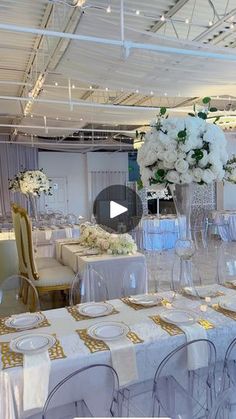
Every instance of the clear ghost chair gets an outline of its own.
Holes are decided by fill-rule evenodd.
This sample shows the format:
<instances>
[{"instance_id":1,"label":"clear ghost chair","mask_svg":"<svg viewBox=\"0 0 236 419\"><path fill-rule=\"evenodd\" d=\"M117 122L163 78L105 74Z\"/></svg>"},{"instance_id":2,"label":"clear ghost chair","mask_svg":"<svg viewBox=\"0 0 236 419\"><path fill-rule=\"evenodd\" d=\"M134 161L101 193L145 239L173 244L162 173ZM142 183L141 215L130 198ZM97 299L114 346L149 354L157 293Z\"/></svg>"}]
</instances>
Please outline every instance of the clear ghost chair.
<instances>
[{"instance_id":1,"label":"clear ghost chair","mask_svg":"<svg viewBox=\"0 0 236 419\"><path fill-rule=\"evenodd\" d=\"M183 344L174 350L163 359L156 371L154 380L149 380L143 383L133 385L121 391L122 399L122 416L153 417L167 417L173 419L195 419L206 418L215 400L215 374L216 352L214 344L210 341L206 339L200 339ZM194 370L188 368L188 358L189 350L201 350L200 345L205 345L207 359L206 365Z\"/></svg>"},{"instance_id":2,"label":"clear ghost chair","mask_svg":"<svg viewBox=\"0 0 236 419\"><path fill-rule=\"evenodd\" d=\"M70 213L66 215L65 220L67 224L72 226L76 224L77 219L76 215L72 214L74 213Z\"/></svg>"},{"instance_id":3,"label":"clear ghost chair","mask_svg":"<svg viewBox=\"0 0 236 419\"><path fill-rule=\"evenodd\" d=\"M158 368L155 375L153 392L154 398L154 412L157 408L158 415L167 415L173 418L179 417L189 419L200 418L207 414L215 401L215 378L216 350L214 344L210 341L206 339L198 339L184 344L170 353L161 363ZM193 368L192 364L188 365L190 359L201 352L201 358Z\"/></svg>"},{"instance_id":4,"label":"clear ghost chair","mask_svg":"<svg viewBox=\"0 0 236 419\"><path fill-rule=\"evenodd\" d=\"M40 305L37 290L31 281L27 278L23 276L19 275L14 275L7 278L1 283L0 288L0 317L27 312L28 311L34 312L40 310Z\"/></svg>"},{"instance_id":5,"label":"clear ghost chair","mask_svg":"<svg viewBox=\"0 0 236 419\"><path fill-rule=\"evenodd\" d=\"M220 393L215 404L207 417L209 419L235 419L236 417L236 387L234 386L233 386Z\"/></svg>"},{"instance_id":6,"label":"clear ghost chair","mask_svg":"<svg viewBox=\"0 0 236 419\"><path fill-rule=\"evenodd\" d=\"M102 275L90 266L88 266L86 272L83 273L83 276L81 273L77 273L72 283L69 296L70 305L73 305L88 301L93 301L97 302L101 301L105 301L109 299L109 295L106 283Z\"/></svg>"},{"instance_id":7,"label":"clear ghost chair","mask_svg":"<svg viewBox=\"0 0 236 419\"><path fill-rule=\"evenodd\" d=\"M143 286L142 288L143 283L147 284L147 269L146 262L142 263L143 262L131 262L128 266L126 270L124 271L122 283L122 297L124 297L138 294L143 293ZM139 280L141 277L141 283Z\"/></svg>"},{"instance_id":8,"label":"clear ghost chair","mask_svg":"<svg viewBox=\"0 0 236 419\"><path fill-rule=\"evenodd\" d=\"M116 371L110 366L103 364L96 364L85 367L73 372L56 385L50 393L43 408L42 419L49 419L53 418L62 419L75 419L75 417L104 417L119 416L119 405L118 401L119 381Z\"/></svg>"},{"instance_id":9,"label":"clear ghost chair","mask_svg":"<svg viewBox=\"0 0 236 419\"><path fill-rule=\"evenodd\" d=\"M219 249L218 256L218 264L217 268L218 272L218 279L220 284L222 284L226 282L231 282L236 281L236 243L234 242L222 242L222 243Z\"/></svg>"},{"instance_id":10,"label":"clear ghost chair","mask_svg":"<svg viewBox=\"0 0 236 419\"><path fill-rule=\"evenodd\" d=\"M224 362L222 377L221 384L221 391L223 391L232 386L236 386L236 337L230 344L227 349L226 352Z\"/></svg>"}]
</instances>

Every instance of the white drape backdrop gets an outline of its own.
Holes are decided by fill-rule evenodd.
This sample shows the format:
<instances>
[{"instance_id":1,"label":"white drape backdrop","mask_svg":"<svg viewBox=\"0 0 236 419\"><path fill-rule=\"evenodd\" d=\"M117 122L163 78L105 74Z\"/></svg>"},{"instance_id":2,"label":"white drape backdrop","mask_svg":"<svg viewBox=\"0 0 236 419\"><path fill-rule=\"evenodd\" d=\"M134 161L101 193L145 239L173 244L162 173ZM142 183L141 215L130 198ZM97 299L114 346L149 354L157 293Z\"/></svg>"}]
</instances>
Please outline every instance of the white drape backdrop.
<instances>
[{"instance_id":1,"label":"white drape backdrop","mask_svg":"<svg viewBox=\"0 0 236 419\"><path fill-rule=\"evenodd\" d=\"M10 202L13 201L18 203L24 206L26 205L26 199L21 194L17 193L13 193L8 190L8 183L9 179L13 177L18 171L26 169L31 170L38 168L38 150L34 148L24 146L10 143L0 144L0 214L4 215L10 212ZM8 136L0 136L0 139L6 141L8 140Z\"/></svg>"},{"instance_id":2,"label":"white drape backdrop","mask_svg":"<svg viewBox=\"0 0 236 419\"><path fill-rule=\"evenodd\" d=\"M109 186L114 185L125 185L127 181L127 172L123 171L92 171L91 173L90 171L91 177L91 198L93 203L97 196L101 191ZM109 196L107 198L109 201Z\"/></svg>"}]
</instances>

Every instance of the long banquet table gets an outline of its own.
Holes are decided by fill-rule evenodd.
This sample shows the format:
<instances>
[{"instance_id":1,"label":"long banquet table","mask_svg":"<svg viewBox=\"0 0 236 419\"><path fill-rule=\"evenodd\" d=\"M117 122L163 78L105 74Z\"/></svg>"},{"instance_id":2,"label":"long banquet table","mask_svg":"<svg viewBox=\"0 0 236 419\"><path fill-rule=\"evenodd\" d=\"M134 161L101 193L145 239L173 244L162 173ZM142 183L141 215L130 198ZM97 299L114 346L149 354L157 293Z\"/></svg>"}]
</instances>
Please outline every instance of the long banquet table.
<instances>
[{"instance_id":1,"label":"long banquet table","mask_svg":"<svg viewBox=\"0 0 236 419\"><path fill-rule=\"evenodd\" d=\"M86 329L91 325L103 321L121 321L129 326L143 342L134 345L138 374L137 382L153 379L155 372L162 359L172 350L186 341L185 334L171 335L149 317L158 315L163 307L155 307L136 310L118 299L109 301L118 312L107 317L84 320L76 320L66 308L59 309L43 312L50 324L49 326L38 329L0 335L0 342L1 352L4 353L4 343L8 342L13 338L20 335L31 333L43 332L56 335L63 349L65 357L51 361L50 383L49 388L51 389L61 380L71 372L82 367L98 363L103 363L111 365L111 354L109 350L99 350L92 354L77 332ZM21 407L23 395L23 366L14 367L9 360L10 367L6 369L6 358L2 354L0 362L0 419L22 419ZM174 303L175 306L189 308L198 313L199 318L211 321L214 328L207 330L207 337L217 346L217 360L223 360L227 346L236 336L236 321L210 308L205 312L200 311L200 302L178 295ZM56 400L56 406L59 407L72 401L73 390L67 387L67 392L63 393L63 397ZM88 395L94 397L96 401L96 415L99 415L100 404L99 400L100 394L93 393L91 388L86 388ZM226 295L236 296L236 292L221 286L217 288ZM25 417L33 419L39 419L40 415L28 410ZM58 419L56 411L51 415L51 419ZM161 293L164 298L168 298L170 293ZM219 297L211 300L216 303ZM177 369L182 367L176 364Z\"/></svg>"},{"instance_id":2,"label":"long banquet table","mask_svg":"<svg viewBox=\"0 0 236 419\"><path fill-rule=\"evenodd\" d=\"M81 299L83 302L96 300L91 284L91 275L93 275L91 268L104 278L110 299L120 297L122 296L122 282L125 271L130 268L131 263L135 264L140 263L141 268L137 274L136 282L139 283L137 293L145 293L147 290L147 276L146 271L145 256L140 253L129 255L110 255L106 254L98 255L90 255L84 256L80 254L82 247L78 244L66 244L66 242L62 243L58 242L56 245L57 249L56 253L57 255L57 259L65 265L70 267L75 273L79 272L82 278L83 283Z\"/></svg>"}]
</instances>

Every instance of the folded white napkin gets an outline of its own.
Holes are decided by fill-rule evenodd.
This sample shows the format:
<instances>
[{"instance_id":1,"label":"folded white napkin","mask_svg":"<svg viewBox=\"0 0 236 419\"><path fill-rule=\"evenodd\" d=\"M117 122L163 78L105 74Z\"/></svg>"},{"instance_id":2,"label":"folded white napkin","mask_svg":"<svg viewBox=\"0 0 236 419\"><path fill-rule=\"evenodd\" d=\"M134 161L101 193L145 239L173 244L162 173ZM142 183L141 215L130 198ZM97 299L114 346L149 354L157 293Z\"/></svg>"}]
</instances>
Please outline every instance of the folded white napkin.
<instances>
[{"instance_id":1,"label":"folded white napkin","mask_svg":"<svg viewBox=\"0 0 236 419\"><path fill-rule=\"evenodd\" d=\"M188 370L195 370L201 368L208 367L208 347L206 342L200 342L192 345L188 346L187 352L188 364ZM203 327L196 323L188 326L182 326L181 324L181 329L185 334L187 341L188 342L199 339L207 339L207 335L206 331Z\"/></svg>"},{"instance_id":2,"label":"folded white napkin","mask_svg":"<svg viewBox=\"0 0 236 419\"><path fill-rule=\"evenodd\" d=\"M65 227L66 238L72 238L72 228L70 227Z\"/></svg>"},{"instance_id":3,"label":"folded white napkin","mask_svg":"<svg viewBox=\"0 0 236 419\"><path fill-rule=\"evenodd\" d=\"M49 380L51 364L49 356L48 351L46 351L41 353L32 355L24 355L23 368L24 385L23 396L23 401L24 411L37 408L41 408L43 407L48 395L49 384Z\"/></svg>"},{"instance_id":4,"label":"folded white napkin","mask_svg":"<svg viewBox=\"0 0 236 419\"><path fill-rule=\"evenodd\" d=\"M138 378L138 374L136 360L136 356L135 352L134 345L126 336L121 339L112 341L106 341L106 345L107 344L111 352L112 365L118 374L120 387L127 384L130 383Z\"/></svg>"}]
</instances>

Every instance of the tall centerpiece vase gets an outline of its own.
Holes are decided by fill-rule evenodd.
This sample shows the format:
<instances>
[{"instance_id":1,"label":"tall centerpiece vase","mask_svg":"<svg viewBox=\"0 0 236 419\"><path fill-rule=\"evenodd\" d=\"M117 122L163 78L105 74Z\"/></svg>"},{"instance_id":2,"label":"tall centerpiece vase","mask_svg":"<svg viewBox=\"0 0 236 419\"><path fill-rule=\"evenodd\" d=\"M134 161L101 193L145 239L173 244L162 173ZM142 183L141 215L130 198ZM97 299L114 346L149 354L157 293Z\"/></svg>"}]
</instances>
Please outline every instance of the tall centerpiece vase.
<instances>
[{"instance_id":1,"label":"tall centerpiece vase","mask_svg":"<svg viewBox=\"0 0 236 419\"><path fill-rule=\"evenodd\" d=\"M193 195L193 183L188 184L181 184L169 185L175 206L178 219L178 239L175 245L175 252L179 259L179 269L173 269L172 283L172 287L174 291L182 293L185 287L190 287L194 289L192 256L195 254L195 247L192 240L191 229L191 210Z\"/></svg>"},{"instance_id":2,"label":"tall centerpiece vase","mask_svg":"<svg viewBox=\"0 0 236 419\"><path fill-rule=\"evenodd\" d=\"M35 222L36 223L38 222L38 218L37 203L37 196L32 193L28 193L29 206L30 212L32 218Z\"/></svg>"}]
</instances>

